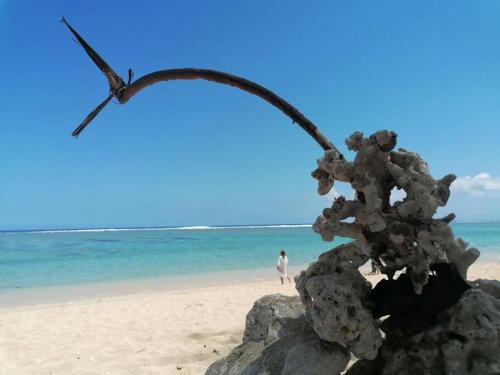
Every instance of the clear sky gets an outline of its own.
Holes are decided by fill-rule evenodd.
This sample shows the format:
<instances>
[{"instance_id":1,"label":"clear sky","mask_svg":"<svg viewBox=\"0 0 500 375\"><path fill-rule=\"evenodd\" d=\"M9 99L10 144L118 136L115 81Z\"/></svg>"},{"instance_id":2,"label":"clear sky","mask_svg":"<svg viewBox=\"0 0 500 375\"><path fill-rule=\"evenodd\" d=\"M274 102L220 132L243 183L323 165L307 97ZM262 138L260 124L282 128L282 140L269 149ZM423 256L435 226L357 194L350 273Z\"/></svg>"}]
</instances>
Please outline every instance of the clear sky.
<instances>
[{"instance_id":1,"label":"clear sky","mask_svg":"<svg viewBox=\"0 0 500 375\"><path fill-rule=\"evenodd\" d=\"M428 161L435 178L451 172L460 176L446 212L455 212L461 220L500 219L500 4L494 1L155 1L0 1L0 229L136 226L296 223L312 223L328 201L316 194L316 181L309 177L322 150L283 114L260 99L229 87L201 81L163 83L143 91L124 106L111 103L76 141L69 134L107 94L107 82L59 21L63 15L124 78L130 66L138 76L162 68L193 67L217 69L246 77L268 87L299 108L350 158L342 141L356 129L369 134L384 127L398 132L399 146L419 152ZM349 192L339 184L338 191Z\"/></svg>"}]
</instances>

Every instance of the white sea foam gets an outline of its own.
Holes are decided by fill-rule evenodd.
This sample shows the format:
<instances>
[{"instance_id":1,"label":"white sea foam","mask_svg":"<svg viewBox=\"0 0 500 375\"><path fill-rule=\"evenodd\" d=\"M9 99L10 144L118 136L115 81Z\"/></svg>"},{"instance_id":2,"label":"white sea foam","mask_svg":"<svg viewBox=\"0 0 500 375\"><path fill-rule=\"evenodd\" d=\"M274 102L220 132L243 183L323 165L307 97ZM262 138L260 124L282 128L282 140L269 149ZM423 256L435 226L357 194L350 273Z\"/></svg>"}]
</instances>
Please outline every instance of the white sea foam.
<instances>
[{"instance_id":1,"label":"white sea foam","mask_svg":"<svg viewBox=\"0 0 500 375\"><path fill-rule=\"evenodd\" d=\"M101 228L79 229L62 229L44 230L20 231L23 233L51 234L56 233L79 233L114 232L137 231L167 231L190 230L209 230L232 229L242 229L287 228L302 228L311 227L311 224L274 224L272 225L246 225L224 226L193 226L171 227L154 227L132 228ZM455 224L468 223L499 223L499 220L464 220L460 221L456 221ZM13 234L19 232L15 231L11 232L6 230L4 233Z\"/></svg>"},{"instance_id":2,"label":"white sea foam","mask_svg":"<svg viewBox=\"0 0 500 375\"><path fill-rule=\"evenodd\" d=\"M500 220L458 220L454 222L457 223L500 223Z\"/></svg>"},{"instance_id":3,"label":"white sea foam","mask_svg":"<svg viewBox=\"0 0 500 375\"><path fill-rule=\"evenodd\" d=\"M24 231L21 233L53 234L54 233L81 233L104 232L142 231L164 231L187 230L209 230L232 229L237 229L282 228L300 228L311 227L311 224L277 224L275 225L252 225L230 226L195 226L173 227L159 227L137 228L104 228L82 229L64 229L46 230ZM14 231L9 233L15 233Z\"/></svg>"}]
</instances>

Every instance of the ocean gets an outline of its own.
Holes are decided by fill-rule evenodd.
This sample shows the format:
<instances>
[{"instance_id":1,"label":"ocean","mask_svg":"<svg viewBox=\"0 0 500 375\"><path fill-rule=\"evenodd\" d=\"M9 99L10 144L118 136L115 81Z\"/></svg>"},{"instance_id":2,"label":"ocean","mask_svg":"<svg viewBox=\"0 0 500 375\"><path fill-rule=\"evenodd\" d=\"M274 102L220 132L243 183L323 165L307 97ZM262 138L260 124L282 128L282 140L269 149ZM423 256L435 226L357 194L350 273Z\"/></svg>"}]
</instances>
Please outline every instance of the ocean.
<instances>
[{"instance_id":1,"label":"ocean","mask_svg":"<svg viewBox=\"0 0 500 375\"><path fill-rule=\"evenodd\" d=\"M286 249L292 266L303 266L315 261L320 254L341 243L346 243L349 239L337 239L331 243L324 242L308 225L274 225L266 226L197 227L163 228L54 230L0 232L0 292L21 289L114 281L126 281L162 277L207 274L213 272L274 268L281 248ZM452 224L453 232L481 250L481 260L500 260L500 222L464 222Z\"/></svg>"}]
</instances>

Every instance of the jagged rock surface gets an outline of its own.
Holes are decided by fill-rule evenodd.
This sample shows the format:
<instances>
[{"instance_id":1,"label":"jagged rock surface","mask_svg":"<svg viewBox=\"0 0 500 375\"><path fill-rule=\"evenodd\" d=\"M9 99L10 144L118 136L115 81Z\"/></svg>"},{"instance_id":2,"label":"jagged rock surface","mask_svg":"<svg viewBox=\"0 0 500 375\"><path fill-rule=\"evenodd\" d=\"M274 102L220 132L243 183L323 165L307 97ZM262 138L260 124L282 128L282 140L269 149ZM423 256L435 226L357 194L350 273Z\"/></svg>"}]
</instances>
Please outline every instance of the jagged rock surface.
<instances>
[{"instance_id":1,"label":"jagged rock surface","mask_svg":"<svg viewBox=\"0 0 500 375\"><path fill-rule=\"evenodd\" d=\"M456 303L466 290L470 289L470 285L465 282L452 264L442 263L430 265L432 273L429 278L429 282L425 285L421 294L416 294L413 289L410 277L406 274L401 274L396 280L381 280L372 290L369 297L369 306L374 318L379 318L383 316L388 316L380 326L381 330L391 339L396 336L405 337L411 336L424 330L436 322L436 317Z\"/></svg>"},{"instance_id":2,"label":"jagged rock surface","mask_svg":"<svg viewBox=\"0 0 500 375\"><path fill-rule=\"evenodd\" d=\"M479 251L474 248L469 248L467 243L459 239L455 239L448 224L455 216L451 215L441 219L432 218L438 207L446 206L450 193L449 187L456 177L450 174L438 180L433 179L426 162L417 154L401 148L394 152L397 135L384 129L365 139L362 133L356 132L346 139L347 148L358 152L353 162L344 159L335 151L326 151L325 156L318 161L318 167L312 174L318 181L318 192L323 195L329 192L335 181L349 182L356 193L355 199L351 200L340 197L318 217L314 225L314 230L320 234L325 241L332 241L336 236L351 237L367 249L370 256L390 278L399 270L407 268L410 273L415 292L420 293L427 282L431 263L452 262L465 280L468 267L479 257ZM406 197L401 201L391 203L390 198L393 188L402 189L406 192Z\"/></svg>"},{"instance_id":3,"label":"jagged rock surface","mask_svg":"<svg viewBox=\"0 0 500 375\"><path fill-rule=\"evenodd\" d=\"M350 356L346 349L334 344L322 341L315 334L305 316L305 310L298 297L289 297L277 294L263 297L257 301L247 316L245 333L243 343L232 350L228 356L212 364L207 370L206 375L306 375L340 374L348 363Z\"/></svg>"},{"instance_id":4,"label":"jagged rock surface","mask_svg":"<svg viewBox=\"0 0 500 375\"><path fill-rule=\"evenodd\" d=\"M481 290L484 292L489 294L495 298L500 299L500 281L496 280L478 279L471 282L470 283L472 286Z\"/></svg>"},{"instance_id":5,"label":"jagged rock surface","mask_svg":"<svg viewBox=\"0 0 500 375\"><path fill-rule=\"evenodd\" d=\"M359 358L375 358L379 347L382 343L382 338L376 321L372 318L372 314L364 305L368 298L372 286L361 274L357 269L361 265L367 261L368 257L360 246L353 242L339 247L321 255L318 261L312 264L296 278L296 287L307 310L307 315L312 322L315 331L321 339L345 346Z\"/></svg>"},{"instance_id":6,"label":"jagged rock surface","mask_svg":"<svg viewBox=\"0 0 500 375\"><path fill-rule=\"evenodd\" d=\"M263 296L255 302L251 310L247 315L246 320L246 324L243 339L243 343L253 341L257 342L259 341L270 342L288 334L288 331L298 331L303 330L304 320L300 319L304 314L304 307L297 298L284 296L279 294Z\"/></svg>"},{"instance_id":7,"label":"jagged rock surface","mask_svg":"<svg viewBox=\"0 0 500 375\"><path fill-rule=\"evenodd\" d=\"M439 316L437 324L427 330L402 341L387 341L381 349L378 358L373 361L359 361L348 371L347 375L369 374L378 375L387 375L391 374L406 375L414 374L437 375L445 374L456 375L500 375L500 301L477 289L472 289L464 293L463 297L451 308Z\"/></svg>"},{"instance_id":8,"label":"jagged rock surface","mask_svg":"<svg viewBox=\"0 0 500 375\"><path fill-rule=\"evenodd\" d=\"M311 175L318 180L318 193L325 196L337 181L349 183L356 193L352 200L339 196L317 219L312 228L327 242L338 236L352 238L353 242L339 246L323 254L294 280L301 299L273 296L258 301L248 316L243 344L234 349L229 356L213 364L207 371L208 375L267 374L335 374L343 370L352 351L360 360L350 369L349 374L464 374L468 371L479 374L495 373L499 359L498 301L476 288L481 288L496 296L498 284L478 281L475 289L464 292L470 287L465 282L468 268L480 255L479 250L453 235L449 224L455 217L453 213L438 219L434 218L437 209L446 205L455 176L451 174L439 179L433 179L426 162L417 154L402 148L395 150L397 135L384 129L366 138L358 131L346 139L347 148L356 152L355 160L347 161L337 150L327 150ZM372 261L390 281L375 291L357 269L368 261ZM403 190L407 195L399 201L390 201L394 189ZM404 271L404 279L393 280L397 271ZM421 312L426 316L422 324L415 325ZM376 319L384 314L391 316L382 323ZM438 314L451 306L445 318ZM388 310L383 306L388 300L391 306ZM384 342L380 327L387 335Z\"/></svg>"}]
</instances>

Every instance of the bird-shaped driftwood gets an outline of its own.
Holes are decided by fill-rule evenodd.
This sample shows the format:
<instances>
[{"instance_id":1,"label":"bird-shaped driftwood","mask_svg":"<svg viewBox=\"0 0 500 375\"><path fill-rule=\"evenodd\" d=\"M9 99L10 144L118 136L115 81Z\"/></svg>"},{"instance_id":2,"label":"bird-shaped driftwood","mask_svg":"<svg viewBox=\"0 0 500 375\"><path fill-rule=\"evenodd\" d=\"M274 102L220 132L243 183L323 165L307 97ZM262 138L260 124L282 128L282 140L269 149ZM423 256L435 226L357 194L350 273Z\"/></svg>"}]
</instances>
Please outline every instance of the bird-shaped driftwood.
<instances>
[{"instance_id":1,"label":"bird-shaped driftwood","mask_svg":"<svg viewBox=\"0 0 500 375\"><path fill-rule=\"evenodd\" d=\"M239 88L261 98L280 110L303 129L325 150L337 150L333 144L321 133L316 126L295 107L268 89L244 78L215 70L191 68L170 69L162 70L147 74L132 82L133 72L129 70L129 78L127 84L106 62L77 32L63 17L62 22L67 26L78 42L96 65L103 73L108 80L110 92L107 98L89 114L79 126L73 131L72 135L77 137L107 104L114 97L122 104L126 103L133 96L146 87L162 81L202 79Z\"/></svg>"}]
</instances>

